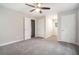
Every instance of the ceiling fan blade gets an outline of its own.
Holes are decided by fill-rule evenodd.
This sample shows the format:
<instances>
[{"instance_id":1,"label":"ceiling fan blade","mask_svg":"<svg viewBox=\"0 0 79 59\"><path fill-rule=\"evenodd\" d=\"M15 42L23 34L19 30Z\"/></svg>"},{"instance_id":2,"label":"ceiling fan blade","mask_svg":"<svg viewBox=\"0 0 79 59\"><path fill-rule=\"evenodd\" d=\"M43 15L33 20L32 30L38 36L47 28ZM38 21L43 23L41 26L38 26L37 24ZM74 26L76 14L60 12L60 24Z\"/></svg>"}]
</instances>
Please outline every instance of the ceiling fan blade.
<instances>
[{"instance_id":1,"label":"ceiling fan blade","mask_svg":"<svg viewBox=\"0 0 79 59\"><path fill-rule=\"evenodd\" d=\"M29 11L32 12L36 9L32 9L32 10Z\"/></svg>"},{"instance_id":2,"label":"ceiling fan blade","mask_svg":"<svg viewBox=\"0 0 79 59\"><path fill-rule=\"evenodd\" d=\"M49 9L48 10L51 8L47 7L39 7L42 9L47 9L45 10Z\"/></svg>"},{"instance_id":3,"label":"ceiling fan blade","mask_svg":"<svg viewBox=\"0 0 79 59\"><path fill-rule=\"evenodd\" d=\"M35 7L35 6L28 4L24 4L29 6L32 7L36 8Z\"/></svg>"}]
</instances>

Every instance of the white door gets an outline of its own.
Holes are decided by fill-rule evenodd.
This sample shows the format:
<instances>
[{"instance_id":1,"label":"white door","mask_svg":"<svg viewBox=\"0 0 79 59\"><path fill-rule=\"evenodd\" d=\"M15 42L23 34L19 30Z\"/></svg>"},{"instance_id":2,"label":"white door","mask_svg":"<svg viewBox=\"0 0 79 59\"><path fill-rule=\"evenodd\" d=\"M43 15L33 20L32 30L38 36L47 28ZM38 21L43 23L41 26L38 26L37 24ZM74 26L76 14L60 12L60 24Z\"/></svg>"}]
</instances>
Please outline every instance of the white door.
<instances>
[{"instance_id":1,"label":"white door","mask_svg":"<svg viewBox=\"0 0 79 59\"><path fill-rule=\"evenodd\" d=\"M61 17L61 26L60 24L61 28L60 26L60 31L61 35L60 33L61 39L59 40L71 43L75 43L76 37L76 16L74 12L73 14L63 15Z\"/></svg>"},{"instance_id":2,"label":"white door","mask_svg":"<svg viewBox=\"0 0 79 59\"><path fill-rule=\"evenodd\" d=\"M25 40L32 38L31 37L31 20L29 18L25 18Z\"/></svg>"},{"instance_id":3,"label":"white door","mask_svg":"<svg viewBox=\"0 0 79 59\"><path fill-rule=\"evenodd\" d=\"M45 20L43 19L39 19L38 22L38 37L44 37L45 32L44 28L45 30L45 25L44 27L45 23L44 24Z\"/></svg>"}]
</instances>

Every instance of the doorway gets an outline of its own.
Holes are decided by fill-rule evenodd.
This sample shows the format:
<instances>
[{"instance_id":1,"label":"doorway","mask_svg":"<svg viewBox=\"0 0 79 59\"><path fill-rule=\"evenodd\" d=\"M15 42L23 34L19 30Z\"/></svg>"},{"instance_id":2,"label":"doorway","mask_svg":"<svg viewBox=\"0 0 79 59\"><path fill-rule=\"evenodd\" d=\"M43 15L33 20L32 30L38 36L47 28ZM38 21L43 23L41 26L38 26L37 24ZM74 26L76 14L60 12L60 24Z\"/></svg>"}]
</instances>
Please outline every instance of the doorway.
<instances>
[{"instance_id":1,"label":"doorway","mask_svg":"<svg viewBox=\"0 0 79 59\"><path fill-rule=\"evenodd\" d=\"M31 20L31 38L35 37L35 20Z\"/></svg>"}]
</instances>

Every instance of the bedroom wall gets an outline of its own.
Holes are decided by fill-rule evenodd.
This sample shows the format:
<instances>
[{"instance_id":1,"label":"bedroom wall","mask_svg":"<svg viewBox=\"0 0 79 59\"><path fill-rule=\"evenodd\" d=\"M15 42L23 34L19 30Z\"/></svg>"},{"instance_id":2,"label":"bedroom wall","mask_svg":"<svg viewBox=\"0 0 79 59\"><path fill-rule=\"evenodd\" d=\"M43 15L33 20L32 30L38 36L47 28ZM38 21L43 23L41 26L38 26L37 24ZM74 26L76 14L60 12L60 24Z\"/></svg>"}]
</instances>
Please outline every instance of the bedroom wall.
<instances>
[{"instance_id":1,"label":"bedroom wall","mask_svg":"<svg viewBox=\"0 0 79 59\"><path fill-rule=\"evenodd\" d=\"M35 20L35 25L36 23L35 28L36 26L35 31L35 36L37 37L41 37L45 38L45 17L40 17L42 18L37 18L39 19Z\"/></svg>"},{"instance_id":2,"label":"bedroom wall","mask_svg":"<svg viewBox=\"0 0 79 59\"><path fill-rule=\"evenodd\" d=\"M23 40L23 21L24 15L20 13L10 9L6 8L2 6L0 6L0 45L3 44L16 41Z\"/></svg>"},{"instance_id":3,"label":"bedroom wall","mask_svg":"<svg viewBox=\"0 0 79 59\"><path fill-rule=\"evenodd\" d=\"M30 39L31 39L31 19L26 17L25 18L25 22L24 20L25 28L25 40Z\"/></svg>"},{"instance_id":4,"label":"bedroom wall","mask_svg":"<svg viewBox=\"0 0 79 59\"><path fill-rule=\"evenodd\" d=\"M53 35L58 35L57 32L58 28L57 30L57 27L55 27L55 23L57 22L57 19L54 19L53 20L54 14L49 14L40 18L37 18L36 21L36 26L35 24L36 27L35 32L36 30L35 35L37 37L42 37L47 38ZM54 22L52 21L54 20Z\"/></svg>"},{"instance_id":5,"label":"bedroom wall","mask_svg":"<svg viewBox=\"0 0 79 59\"><path fill-rule=\"evenodd\" d=\"M52 16L51 15L47 15L46 18L46 38L50 37L53 33L53 24L52 21L53 23Z\"/></svg>"},{"instance_id":6,"label":"bedroom wall","mask_svg":"<svg viewBox=\"0 0 79 59\"><path fill-rule=\"evenodd\" d=\"M76 16L76 9L72 9L74 10L64 11L59 14L59 20L58 18L59 22L59 35L60 37L58 41L62 41L71 43L75 43L75 45L77 40L76 36L77 38L76 34L77 36L76 31L76 19L77 21Z\"/></svg>"}]
</instances>

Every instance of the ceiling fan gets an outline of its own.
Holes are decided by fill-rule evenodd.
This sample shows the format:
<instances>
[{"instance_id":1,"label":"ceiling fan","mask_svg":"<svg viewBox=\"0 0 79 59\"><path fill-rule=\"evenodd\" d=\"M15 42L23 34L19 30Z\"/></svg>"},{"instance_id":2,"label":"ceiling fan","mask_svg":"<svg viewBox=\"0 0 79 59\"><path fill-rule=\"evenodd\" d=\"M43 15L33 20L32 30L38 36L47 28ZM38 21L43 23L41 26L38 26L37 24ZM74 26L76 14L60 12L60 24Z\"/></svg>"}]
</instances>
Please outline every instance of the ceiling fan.
<instances>
[{"instance_id":1,"label":"ceiling fan","mask_svg":"<svg viewBox=\"0 0 79 59\"><path fill-rule=\"evenodd\" d=\"M32 7L33 7L33 9L29 11L31 12L36 11L40 13L42 13L42 10L50 10L50 7L41 7L41 3L36 3L35 7L34 5L26 4L25 5Z\"/></svg>"}]
</instances>

